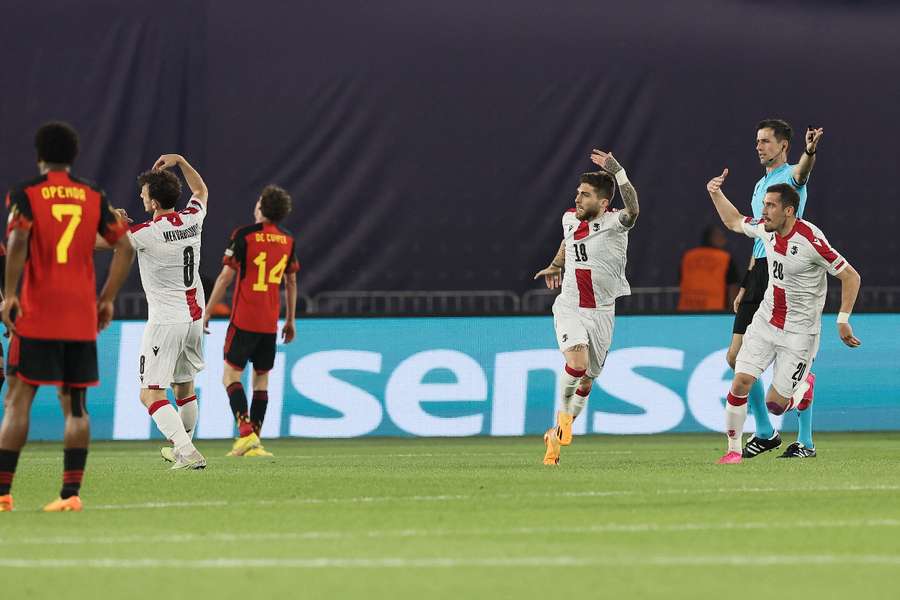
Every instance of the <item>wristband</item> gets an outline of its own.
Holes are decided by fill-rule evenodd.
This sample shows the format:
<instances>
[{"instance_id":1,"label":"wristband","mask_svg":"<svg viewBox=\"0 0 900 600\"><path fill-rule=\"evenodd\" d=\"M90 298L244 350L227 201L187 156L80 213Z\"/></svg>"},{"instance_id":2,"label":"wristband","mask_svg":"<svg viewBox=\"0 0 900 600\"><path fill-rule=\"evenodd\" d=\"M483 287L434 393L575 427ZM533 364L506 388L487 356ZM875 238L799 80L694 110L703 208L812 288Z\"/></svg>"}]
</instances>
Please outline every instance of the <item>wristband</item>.
<instances>
[{"instance_id":1,"label":"wristband","mask_svg":"<svg viewBox=\"0 0 900 600\"><path fill-rule=\"evenodd\" d=\"M815 150L811 152L807 149L804 150L805 154L806 154L810 156L814 156L816 154L817 150Z\"/></svg>"},{"instance_id":2,"label":"wristband","mask_svg":"<svg viewBox=\"0 0 900 600\"><path fill-rule=\"evenodd\" d=\"M625 184L629 183L626 171L623 169L615 174L615 179L617 183L620 187Z\"/></svg>"},{"instance_id":3,"label":"wristband","mask_svg":"<svg viewBox=\"0 0 900 600\"><path fill-rule=\"evenodd\" d=\"M561 264L556 264L555 262L551 262L551 266L557 268L561 268L565 265Z\"/></svg>"},{"instance_id":4,"label":"wristband","mask_svg":"<svg viewBox=\"0 0 900 600\"><path fill-rule=\"evenodd\" d=\"M843 324L849 323L849 318L851 313L847 312L839 312L837 318L837 323L840 324L845 323Z\"/></svg>"}]
</instances>

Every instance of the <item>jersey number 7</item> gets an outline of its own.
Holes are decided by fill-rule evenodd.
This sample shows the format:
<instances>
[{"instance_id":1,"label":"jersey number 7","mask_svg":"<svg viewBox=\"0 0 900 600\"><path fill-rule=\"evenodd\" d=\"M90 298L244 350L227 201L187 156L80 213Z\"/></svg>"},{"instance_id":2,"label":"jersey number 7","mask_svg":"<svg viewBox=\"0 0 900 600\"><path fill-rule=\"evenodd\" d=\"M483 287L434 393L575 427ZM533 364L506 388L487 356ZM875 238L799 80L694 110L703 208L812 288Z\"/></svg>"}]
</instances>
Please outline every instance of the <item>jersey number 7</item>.
<instances>
[{"instance_id":1,"label":"jersey number 7","mask_svg":"<svg viewBox=\"0 0 900 600\"><path fill-rule=\"evenodd\" d=\"M58 263L63 264L68 263L68 251L74 237L75 232L82 219L82 206L73 204L54 204L51 208L52 216L58 221L63 222L64 217L70 217L70 218L56 246L56 259Z\"/></svg>"},{"instance_id":2,"label":"jersey number 7","mask_svg":"<svg viewBox=\"0 0 900 600\"><path fill-rule=\"evenodd\" d=\"M252 263L258 266L257 282L253 284L252 289L254 291L264 292L268 290L268 283L279 285L281 281L287 265L288 257L286 253L272 268L268 273L268 278L266 275L266 266L267 252L260 252Z\"/></svg>"}]
</instances>

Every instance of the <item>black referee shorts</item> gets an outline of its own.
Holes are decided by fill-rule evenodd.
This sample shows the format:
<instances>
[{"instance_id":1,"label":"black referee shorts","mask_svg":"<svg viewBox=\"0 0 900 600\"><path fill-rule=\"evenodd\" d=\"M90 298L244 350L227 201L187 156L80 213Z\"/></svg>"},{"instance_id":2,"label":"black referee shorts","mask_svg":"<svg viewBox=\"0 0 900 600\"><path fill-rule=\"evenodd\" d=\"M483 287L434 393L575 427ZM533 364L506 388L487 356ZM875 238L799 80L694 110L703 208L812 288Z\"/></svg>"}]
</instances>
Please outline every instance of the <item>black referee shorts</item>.
<instances>
[{"instance_id":1,"label":"black referee shorts","mask_svg":"<svg viewBox=\"0 0 900 600\"><path fill-rule=\"evenodd\" d=\"M745 280L745 293L738 307L734 322L733 333L743 335L746 331L762 301L768 285L768 264L766 258L758 258Z\"/></svg>"}]
</instances>

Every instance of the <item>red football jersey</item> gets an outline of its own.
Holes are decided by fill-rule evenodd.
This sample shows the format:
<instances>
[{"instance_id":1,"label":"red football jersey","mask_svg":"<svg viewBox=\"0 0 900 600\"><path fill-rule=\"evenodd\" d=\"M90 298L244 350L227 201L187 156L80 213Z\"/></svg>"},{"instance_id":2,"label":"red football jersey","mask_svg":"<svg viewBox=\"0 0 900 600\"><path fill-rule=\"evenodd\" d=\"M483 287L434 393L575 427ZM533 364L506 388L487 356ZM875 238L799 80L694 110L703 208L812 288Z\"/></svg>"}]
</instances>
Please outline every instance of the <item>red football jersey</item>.
<instances>
[{"instance_id":1,"label":"red football jersey","mask_svg":"<svg viewBox=\"0 0 900 600\"><path fill-rule=\"evenodd\" d=\"M97 300L93 257L96 236L98 232L112 245L126 232L127 227L110 208L103 192L90 183L62 171L53 171L11 189L6 200L9 211L8 234L15 229L30 230L29 248L20 289L21 312L15 324L20 335L29 338L75 341L94 341L97 334Z\"/></svg>"},{"instance_id":2,"label":"red football jersey","mask_svg":"<svg viewBox=\"0 0 900 600\"><path fill-rule=\"evenodd\" d=\"M280 309L280 286L284 273L296 273L300 267L295 255L295 245L293 236L273 223L258 223L235 229L222 262L238 271L237 283L234 290L231 321L234 325L242 330L261 333L276 333Z\"/></svg>"}]
</instances>

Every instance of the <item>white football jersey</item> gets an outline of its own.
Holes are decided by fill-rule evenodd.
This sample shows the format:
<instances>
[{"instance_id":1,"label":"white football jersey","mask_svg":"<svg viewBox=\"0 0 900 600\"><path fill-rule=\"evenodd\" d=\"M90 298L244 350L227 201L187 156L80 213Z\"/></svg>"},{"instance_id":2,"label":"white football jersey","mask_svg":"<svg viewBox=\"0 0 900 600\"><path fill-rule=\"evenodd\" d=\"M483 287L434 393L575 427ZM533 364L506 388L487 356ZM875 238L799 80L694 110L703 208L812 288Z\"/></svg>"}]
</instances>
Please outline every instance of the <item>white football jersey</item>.
<instances>
[{"instance_id":1,"label":"white football jersey","mask_svg":"<svg viewBox=\"0 0 900 600\"><path fill-rule=\"evenodd\" d=\"M141 279L148 304L148 323L165 324L192 322L202 318L205 297L199 274L202 226L206 213L206 205L193 196L184 210L161 215L147 222L130 226L129 238L137 254Z\"/></svg>"},{"instance_id":2,"label":"white football jersey","mask_svg":"<svg viewBox=\"0 0 900 600\"><path fill-rule=\"evenodd\" d=\"M565 249L565 268L561 296L565 302L583 308L594 308L613 305L617 297L630 295L631 291L625 276L626 257L629 229L620 223L618 211L604 212L591 221L578 221L574 208L564 213L562 221Z\"/></svg>"},{"instance_id":3,"label":"white football jersey","mask_svg":"<svg viewBox=\"0 0 900 600\"><path fill-rule=\"evenodd\" d=\"M794 333L819 334L821 317L826 298L827 287L826 272L835 276L847 267L847 261L831 247L821 230L810 222L799 219L789 234L783 238L774 232L766 232L762 221L746 217L742 225L744 232L748 237L760 239L765 247L769 271L769 283L762 302L758 311L775 327Z\"/></svg>"}]
</instances>

